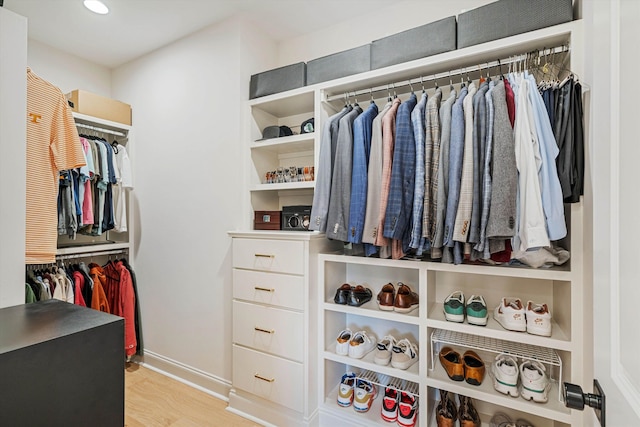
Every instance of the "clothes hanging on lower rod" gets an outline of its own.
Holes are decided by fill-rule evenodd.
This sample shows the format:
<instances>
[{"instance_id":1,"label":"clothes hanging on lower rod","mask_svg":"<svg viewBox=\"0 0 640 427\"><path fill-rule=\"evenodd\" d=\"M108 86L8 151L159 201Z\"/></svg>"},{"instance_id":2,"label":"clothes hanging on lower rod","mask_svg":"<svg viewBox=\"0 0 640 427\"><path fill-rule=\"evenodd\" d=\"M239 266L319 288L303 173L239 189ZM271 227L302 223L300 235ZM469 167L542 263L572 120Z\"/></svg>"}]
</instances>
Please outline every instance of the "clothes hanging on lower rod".
<instances>
[{"instance_id":1,"label":"clothes hanging on lower rod","mask_svg":"<svg viewBox=\"0 0 640 427\"><path fill-rule=\"evenodd\" d=\"M65 260L87 258L91 259L95 256L105 256L111 252L99 253L83 255L61 255L57 264L26 267L25 302L29 303L49 299L57 299L70 303L123 317L125 321L125 353L128 359L135 354L142 354L142 348L141 323L139 301L135 272L125 258L110 260L102 266L93 262L67 262L65 267Z\"/></svg>"}]
</instances>

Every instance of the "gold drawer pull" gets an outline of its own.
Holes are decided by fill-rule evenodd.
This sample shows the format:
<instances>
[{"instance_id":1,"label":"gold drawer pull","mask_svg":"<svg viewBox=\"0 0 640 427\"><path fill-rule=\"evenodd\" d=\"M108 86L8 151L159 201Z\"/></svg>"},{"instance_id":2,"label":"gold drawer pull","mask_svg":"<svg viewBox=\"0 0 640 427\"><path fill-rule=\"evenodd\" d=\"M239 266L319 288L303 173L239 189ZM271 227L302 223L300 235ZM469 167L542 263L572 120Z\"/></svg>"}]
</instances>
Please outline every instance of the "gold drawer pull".
<instances>
[{"instance_id":1,"label":"gold drawer pull","mask_svg":"<svg viewBox=\"0 0 640 427\"><path fill-rule=\"evenodd\" d=\"M253 255L256 257L267 258L275 258L275 255L269 254L261 254L257 253Z\"/></svg>"},{"instance_id":2,"label":"gold drawer pull","mask_svg":"<svg viewBox=\"0 0 640 427\"><path fill-rule=\"evenodd\" d=\"M274 334L275 332L275 330L269 330L257 327L254 327L255 331L262 332L270 334Z\"/></svg>"},{"instance_id":3,"label":"gold drawer pull","mask_svg":"<svg viewBox=\"0 0 640 427\"><path fill-rule=\"evenodd\" d=\"M263 291L272 293L275 292L275 289L271 288L267 288L255 286L254 289L257 291Z\"/></svg>"},{"instance_id":4,"label":"gold drawer pull","mask_svg":"<svg viewBox=\"0 0 640 427\"><path fill-rule=\"evenodd\" d=\"M254 377L263 381L271 383L275 381L275 378L267 378L263 377L256 373L255 375L254 373Z\"/></svg>"}]
</instances>

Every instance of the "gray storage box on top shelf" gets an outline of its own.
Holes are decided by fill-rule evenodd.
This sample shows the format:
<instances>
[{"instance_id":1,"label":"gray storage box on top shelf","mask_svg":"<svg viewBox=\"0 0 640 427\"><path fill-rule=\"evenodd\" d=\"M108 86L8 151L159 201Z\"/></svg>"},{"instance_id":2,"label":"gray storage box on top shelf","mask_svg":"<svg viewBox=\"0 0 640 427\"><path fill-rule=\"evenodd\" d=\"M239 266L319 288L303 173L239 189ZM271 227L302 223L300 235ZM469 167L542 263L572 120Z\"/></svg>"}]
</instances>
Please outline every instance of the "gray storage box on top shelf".
<instances>
[{"instance_id":1,"label":"gray storage box on top shelf","mask_svg":"<svg viewBox=\"0 0 640 427\"><path fill-rule=\"evenodd\" d=\"M463 13L458 16L457 48L462 48L559 24L573 20L573 13L572 0L500 0Z\"/></svg>"},{"instance_id":2,"label":"gray storage box on top shelf","mask_svg":"<svg viewBox=\"0 0 640 427\"><path fill-rule=\"evenodd\" d=\"M306 85L306 63L302 62L252 75L250 81L250 99L282 92L302 87Z\"/></svg>"},{"instance_id":3,"label":"gray storage box on top shelf","mask_svg":"<svg viewBox=\"0 0 640 427\"><path fill-rule=\"evenodd\" d=\"M456 18L452 16L396 34L372 42L371 53L371 66L372 70L454 50L456 49Z\"/></svg>"},{"instance_id":4,"label":"gray storage box on top shelf","mask_svg":"<svg viewBox=\"0 0 640 427\"><path fill-rule=\"evenodd\" d=\"M307 65L307 84L310 85L368 71L371 69L371 44L362 46L309 61Z\"/></svg>"}]
</instances>

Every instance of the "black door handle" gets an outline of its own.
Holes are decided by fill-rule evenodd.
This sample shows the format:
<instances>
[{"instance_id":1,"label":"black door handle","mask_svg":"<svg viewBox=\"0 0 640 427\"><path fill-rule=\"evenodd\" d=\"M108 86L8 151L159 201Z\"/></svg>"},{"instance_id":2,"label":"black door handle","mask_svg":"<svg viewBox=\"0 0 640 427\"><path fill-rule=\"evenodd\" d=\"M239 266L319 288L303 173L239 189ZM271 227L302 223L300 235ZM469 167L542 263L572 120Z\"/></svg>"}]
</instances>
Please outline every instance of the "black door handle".
<instances>
[{"instance_id":1,"label":"black door handle","mask_svg":"<svg viewBox=\"0 0 640 427\"><path fill-rule=\"evenodd\" d=\"M584 393L581 386L565 382L563 384L563 394L565 405L566 406L572 409L583 410L585 405L593 408L596 415L600 423L601 427L605 427L606 416L605 405L605 395L597 379L594 379L594 394L588 393Z\"/></svg>"}]
</instances>

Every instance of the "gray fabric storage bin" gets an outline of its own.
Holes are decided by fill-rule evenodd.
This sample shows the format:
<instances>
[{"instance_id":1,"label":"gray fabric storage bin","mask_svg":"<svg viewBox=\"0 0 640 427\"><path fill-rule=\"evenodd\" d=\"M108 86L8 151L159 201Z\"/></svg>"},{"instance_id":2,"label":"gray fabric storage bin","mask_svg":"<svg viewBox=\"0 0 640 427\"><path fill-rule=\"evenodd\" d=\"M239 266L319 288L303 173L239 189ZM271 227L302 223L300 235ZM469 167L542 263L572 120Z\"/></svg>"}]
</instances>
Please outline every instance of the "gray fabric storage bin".
<instances>
[{"instance_id":1,"label":"gray fabric storage bin","mask_svg":"<svg viewBox=\"0 0 640 427\"><path fill-rule=\"evenodd\" d=\"M462 48L534 30L567 22L573 20L573 13L572 0L500 0L463 13L458 16L458 48Z\"/></svg>"},{"instance_id":2,"label":"gray fabric storage bin","mask_svg":"<svg viewBox=\"0 0 640 427\"><path fill-rule=\"evenodd\" d=\"M302 87L306 85L306 63L301 62L252 75L250 81L250 99L273 94Z\"/></svg>"},{"instance_id":3,"label":"gray fabric storage bin","mask_svg":"<svg viewBox=\"0 0 640 427\"><path fill-rule=\"evenodd\" d=\"M453 16L418 27L374 41L371 46L371 66L372 70L413 60L449 51L456 50L456 18Z\"/></svg>"},{"instance_id":4,"label":"gray fabric storage bin","mask_svg":"<svg viewBox=\"0 0 640 427\"><path fill-rule=\"evenodd\" d=\"M312 60L307 63L307 84L310 85L351 75L356 74L370 70L371 62L371 44L362 46Z\"/></svg>"}]
</instances>

